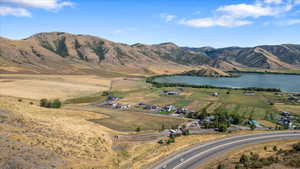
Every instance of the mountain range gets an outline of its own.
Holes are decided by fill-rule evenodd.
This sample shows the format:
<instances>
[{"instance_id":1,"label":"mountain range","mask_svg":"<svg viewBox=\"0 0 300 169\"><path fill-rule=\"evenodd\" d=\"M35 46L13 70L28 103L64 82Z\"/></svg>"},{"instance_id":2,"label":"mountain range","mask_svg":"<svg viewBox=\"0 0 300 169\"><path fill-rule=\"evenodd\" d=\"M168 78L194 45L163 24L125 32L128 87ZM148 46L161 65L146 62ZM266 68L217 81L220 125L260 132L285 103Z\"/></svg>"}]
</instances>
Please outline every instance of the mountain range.
<instances>
[{"instance_id":1,"label":"mountain range","mask_svg":"<svg viewBox=\"0 0 300 169\"><path fill-rule=\"evenodd\" d=\"M10 40L6 38L0 37L0 72L11 73L69 73L67 74L78 73L83 74L87 73L112 72L137 74L152 74L175 73L201 68L217 68L223 70L262 69L278 70L293 69L299 69L300 65L300 45L293 44L273 45L267 45L252 47L232 47L224 48L202 47L198 48L182 47L170 42L153 45L148 45L139 43L131 45L113 42L102 38L88 35L77 35L61 32L53 32L49 33L39 33L25 39L19 40Z\"/></svg>"}]
</instances>

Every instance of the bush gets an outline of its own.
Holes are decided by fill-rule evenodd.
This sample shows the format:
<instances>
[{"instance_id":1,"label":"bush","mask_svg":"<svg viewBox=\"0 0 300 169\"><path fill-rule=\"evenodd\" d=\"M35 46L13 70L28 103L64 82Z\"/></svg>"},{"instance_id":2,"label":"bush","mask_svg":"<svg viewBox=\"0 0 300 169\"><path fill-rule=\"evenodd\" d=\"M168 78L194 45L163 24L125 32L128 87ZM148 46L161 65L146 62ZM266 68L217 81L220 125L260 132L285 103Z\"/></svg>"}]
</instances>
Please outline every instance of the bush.
<instances>
[{"instance_id":1,"label":"bush","mask_svg":"<svg viewBox=\"0 0 300 169\"><path fill-rule=\"evenodd\" d=\"M223 164L219 164L217 168L218 169L225 169L227 167Z\"/></svg>"},{"instance_id":2,"label":"bush","mask_svg":"<svg viewBox=\"0 0 300 169\"><path fill-rule=\"evenodd\" d=\"M139 128L138 126L136 129L136 132L140 132L141 130L140 126Z\"/></svg>"},{"instance_id":3,"label":"bush","mask_svg":"<svg viewBox=\"0 0 300 169\"><path fill-rule=\"evenodd\" d=\"M109 96L111 92L107 91L103 91L102 94L102 96Z\"/></svg>"},{"instance_id":4,"label":"bush","mask_svg":"<svg viewBox=\"0 0 300 169\"><path fill-rule=\"evenodd\" d=\"M297 143L293 145L293 149L296 151L300 151L300 142L298 143Z\"/></svg>"},{"instance_id":5,"label":"bush","mask_svg":"<svg viewBox=\"0 0 300 169\"><path fill-rule=\"evenodd\" d=\"M247 155L243 154L240 158L239 162L243 164L245 164L249 161L249 157Z\"/></svg>"},{"instance_id":6,"label":"bush","mask_svg":"<svg viewBox=\"0 0 300 169\"><path fill-rule=\"evenodd\" d=\"M161 138L158 142L159 144L163 144L164 142Z\"/></svg>"},{"instance_id":7,"label":"bush","mask_svg":"<svg viewBox=\"0 0 300 169\"><path fill-rule=\"evenodd\" d=\"M53 101L45 99L41 99L40 102L40 107L53 108L60 108L62 104L60 100L58 99L53 100Z\"/></svg>"},{"instance_id":8,"label":"bush","mask_svg":"<svg viewBox=\"0 0 300 169\"><path fill-rule=\"evenodd\" d=\"M40 106L43 107L47 107L48 100L46 99L41 99L40 102Z\"/></svg>"},{"instance_id":9,"label":"bush","mask_svg":"<svg viewBox=\"0 0 300 169\"><path fill-rule=\"evenodd\" d=\"M222 132L226 132L228 128L227 125L223 124L219 126L221 127L218 128L218 131Z\"/></svg>"},{"instance_id":10,"label":"bush","mask_svg":"<svg viewBox=\"0 0 300 169\"><path fill-rule=\"evenodd\" d=\"M56 99L52 102L51 107L52 108L60 108L61 107L61 103L59 99Z\"/></svg>"}]
</instances>

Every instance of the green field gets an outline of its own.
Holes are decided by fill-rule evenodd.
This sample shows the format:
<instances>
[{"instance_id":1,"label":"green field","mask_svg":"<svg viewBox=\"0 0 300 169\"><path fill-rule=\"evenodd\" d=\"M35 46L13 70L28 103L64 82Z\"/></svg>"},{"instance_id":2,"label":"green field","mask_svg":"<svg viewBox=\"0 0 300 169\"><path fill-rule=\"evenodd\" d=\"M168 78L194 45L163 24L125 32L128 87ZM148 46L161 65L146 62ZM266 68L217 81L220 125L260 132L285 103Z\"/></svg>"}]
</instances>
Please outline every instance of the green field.
<instances>
[{"instance_id":1,"label":"green field","mask_svg":"<svg viewBox=\"0 0 300 169\"><path fill-rule=\"evenodd\" d=\"M134 105L141 102L161 106L172 104L178 107L186 107L191 110L200 112L205 108L209 113L213 113L217 110L221 109L231 114L238 114L245 118L250 118L258 120L265 120L266 114L277 114L279 111L271 102L277 98L272 92L258 92L254 95L244 95L242 90L214 89L207 89L185 88L183 92L178 95L172 96L160 96L161 93L166 90L176 90L176 88L155 88L149 87L147 88L122 91L112 91L113 95L120 97L119 103L122 103ZM94 107L92 106L87 106L81 107L77 106L76 108L95 112L107 115L107 118L99 119L90 119L92 121L113 129L121 131L135 131L138 126L143 130L159 130L163 124L166 128L174 126L184 122L186 120L168 116L167 112L156 115L146 111L142 110L123 111L114 109ZM99 93L94 95L67 100L67 103L73 103L100 102L105 100L106 96L101 96ZM212 96L212 92L217 92L220 94L218 97Z\"/></svg>"},{"instance_id":2,"label":"green field","mask_svg":"<svg viewBox=\"0 0 300 169\"><path fill-rule=\"evenodd\" d=\"M182 118L178 118L160 115L156 115L148 113L137 112L133 111L123 111L114 109L102 108L91 106L77 106L71 105L73 106L68 106L68 108L77 109L94 112L106 115L107 116L106 118L98 119L88 119L93 122L98 123L104 126L118 131L122 131L126 132L131 131L135 131L138 127L142 130L140 131L153 130L157 130L161 129L163 124L166 128L172 128L173 126L177 126L187 121L186 119Z\"/></svg>"}]
</instances>

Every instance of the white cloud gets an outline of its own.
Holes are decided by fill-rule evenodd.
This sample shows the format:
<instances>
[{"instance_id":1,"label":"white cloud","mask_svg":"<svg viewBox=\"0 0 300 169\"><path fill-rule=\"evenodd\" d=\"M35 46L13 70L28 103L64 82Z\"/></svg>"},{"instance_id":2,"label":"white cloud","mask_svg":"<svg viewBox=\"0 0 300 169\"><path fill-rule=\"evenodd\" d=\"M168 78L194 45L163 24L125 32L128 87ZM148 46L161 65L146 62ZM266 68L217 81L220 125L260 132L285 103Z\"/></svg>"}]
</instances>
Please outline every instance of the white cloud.
<instances>
[{"instance_id":1,"label":"white cloud","mask_svg":"<svg viewBox=\"0 0 300 169\"><path fill-rule=\"evenodd\" d=\"M221 17L213 18L207 17L209 18L203 18L187 20L182 20L180 23L184 25L198 28L205 27L221 26L222 27L235 27L249 25L253 23L251 21L245 20L235 19L229 16L223 16Z\"/></svg>"},{"instance_id":2,"label":"white cloud","mask_svg":"<svg viewBox=\"0 0 300 169\"><path fill-rule=\"evenodd\" d=\"M273 4L271 3L277 4L281 4L282 2L282 0L264 0L265 3Z\"/></svg>"},{"instance_id":3,"label":"white cloud","mask_svg":"<svg viewBox=\"0 0 300 169\"><path fill-rule=\"evenodd\" d=\"M257 18L263 16L272 16L277 15L278 11L270 7L264 7L259 4L249 5L251 4L238 4L236 5L231 5L223 6L217 9L216 11L226 13L226 15L229 15L236 18L243 18L250 17Z\"/></svg>"},{"instance_id":4,"label":"white cloud","mask_svg":"<svg viewBox=\"0 0 300 169\"><path fill-rule=\"evenodd\" d=\"M167 14L161 14L160 17L166 21L164 22L169 22L173 21L176 17L175 15Z\"/></svg>"},{"instance_id":5,"label":"white cloud","mask_svg":"<svg viewBox=\"0 0 300 169\"><path fill-rule=\"evenodd\" d=\"M215 16L211 17L197 18L185 20L181 20L180 24L193 27L210 27L214 26L227 27L235 27L253 24L256 19L263 17L272 17L276 18L284 16L290 11L292 11L297 4L300 4L300 0L257 0L252 4L248 4L244 3L227 5L219 7L215 10Z\"/></svg>"},{"instance_id":6,"label":"white cloud","mask_svg":"<svg viewBox=\"0 0 300 169\"><path fill-rule=\"evenodd\" d=\"M73 4L73 3L68 1L54 0L0 0L0 2L12 3L15 4L23 6L35 8L39 8L49 10L56 10L61 8L65 6L72 6Z\"/></svg>"},{"instance_id":7,"label":"white cloud","mask_svg":"<svg viewBox=\"0 0 300 169\"><path fill-rule=\"evenodd\" d=\"M280 23L280 25L291 25L300 24L300 19L291 19Z\"/></svg>"},{"instance_id":8,"label":"white cloud","mask_svg":"<svg viewBox=\"0 0 300 169\"><path fill-rule=\"evenodd\" d=\"M19 17L31 17L31 13L27 10L23 8L14 8L6 6L0 6L0 16L4 16L11 15Z\"/></svg>"}]
</instances>

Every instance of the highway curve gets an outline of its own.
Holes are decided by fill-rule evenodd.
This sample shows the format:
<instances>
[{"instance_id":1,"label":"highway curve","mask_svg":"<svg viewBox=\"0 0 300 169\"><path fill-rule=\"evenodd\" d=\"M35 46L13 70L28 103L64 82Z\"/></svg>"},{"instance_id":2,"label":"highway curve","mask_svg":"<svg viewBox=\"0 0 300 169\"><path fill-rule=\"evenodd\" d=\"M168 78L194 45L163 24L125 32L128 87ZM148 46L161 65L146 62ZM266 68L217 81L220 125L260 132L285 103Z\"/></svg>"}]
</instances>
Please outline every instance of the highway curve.
<instances>
[{"instance_id":1,"label":"highway curve","mask_svg":"<svg viewBox=\"0 0 300 169\"><path fill-rule=\"evenodd\" d=\"M245 135L226 138L195 146L191 148L167 158L159 164L152 168L154 169L192 169L197 167L207 160L227 151L238 147L250 144L254 144L271 141L280 140L300 138L300 131L286 131L282 132L273 132L254 134Z\"/></svg>"}]
</instances>

